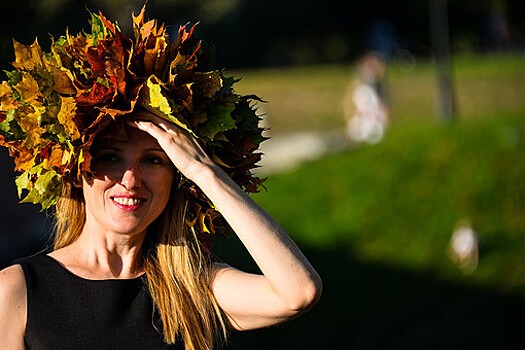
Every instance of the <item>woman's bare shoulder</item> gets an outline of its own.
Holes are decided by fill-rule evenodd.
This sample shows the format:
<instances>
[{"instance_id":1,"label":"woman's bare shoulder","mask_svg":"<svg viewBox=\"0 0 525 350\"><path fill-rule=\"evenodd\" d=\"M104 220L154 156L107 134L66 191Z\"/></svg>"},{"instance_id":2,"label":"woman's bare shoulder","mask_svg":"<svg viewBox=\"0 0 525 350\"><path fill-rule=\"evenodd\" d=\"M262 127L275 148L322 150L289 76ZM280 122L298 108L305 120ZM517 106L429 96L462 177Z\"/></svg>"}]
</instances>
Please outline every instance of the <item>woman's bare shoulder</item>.
<instances>
[{"instance_id":1,"label":"woman's bare shoulder","mask_svg":"<svg viewBox=\"0 0 525 350\"><path fill-rule=\"evenodd\" d=\"M24 349L23 337L25 332L27 309L27 293L24 273L21 265L13 265L0 271L0 338L5 346L10 349Z\"/></svg>"},{"instance_id":2,"label":"woman's bare shoulder","mask_svg":"<svg viewBox=\"0 0 525 350\"><path fill-rule=\"evenodd\" d=\"M0 308L7 307L16 301L25 301L26 297L26 286L24 273L22 267L17 264L8 267L0 271Z\"/></svg>"}]
</instances>

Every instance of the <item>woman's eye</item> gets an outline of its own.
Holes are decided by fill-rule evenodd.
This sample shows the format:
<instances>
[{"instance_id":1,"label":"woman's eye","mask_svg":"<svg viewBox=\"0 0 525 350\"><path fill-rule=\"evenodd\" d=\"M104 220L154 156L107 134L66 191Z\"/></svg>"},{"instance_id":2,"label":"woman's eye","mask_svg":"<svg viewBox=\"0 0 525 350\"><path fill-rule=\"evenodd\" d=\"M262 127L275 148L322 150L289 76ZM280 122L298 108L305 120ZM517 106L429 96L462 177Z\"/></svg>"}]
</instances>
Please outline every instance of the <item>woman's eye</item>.
<instances>
[{"instance_id":1,"label":"woman's eye","mask_svg":"<svg viewBox=\"0 0 525 350\"><path fill-rule=\"evenodd\" d=\"M93 160L93 161L97 162L106 163L111 163L116 162L120 160L120 158L118 155L110 153L108 153L104 154L96 155Z\"/></svg>"},{"instance_id":2,"label":"woman's eye","mask_svg":"<svg viewBox=\"0 0 525 350\"><path fill-rule=\"evenodd\" d=\"M157 156L148 156L144 158L145 163L152 165L161 165L165 164L165 160Z\"/></svg>"},{"instance_id":3,"label":"woman's eye","mask_svg":"<svg viewBox=\"0 0 525 350\"><path fill-rule=\"evenodd\" d=\"M152 153L144 155L143 162L148 165L155 166L171 167L173 165L171 161L168 157L164 152L152 152Z\"/></svg>"},{"instance_id":4,"label":"woman's eye","mask_svg":"<svg viewBox=\"0 0 525 350\"><path fill-rule=\"evenodd\" d=\"M122 159L118 154L111 152L101 152L99 153L94 153L92 161L92 165L95 169L102 170L101 168L111 167L115 166L121 163Z\"/></svg>"}]
</instances>

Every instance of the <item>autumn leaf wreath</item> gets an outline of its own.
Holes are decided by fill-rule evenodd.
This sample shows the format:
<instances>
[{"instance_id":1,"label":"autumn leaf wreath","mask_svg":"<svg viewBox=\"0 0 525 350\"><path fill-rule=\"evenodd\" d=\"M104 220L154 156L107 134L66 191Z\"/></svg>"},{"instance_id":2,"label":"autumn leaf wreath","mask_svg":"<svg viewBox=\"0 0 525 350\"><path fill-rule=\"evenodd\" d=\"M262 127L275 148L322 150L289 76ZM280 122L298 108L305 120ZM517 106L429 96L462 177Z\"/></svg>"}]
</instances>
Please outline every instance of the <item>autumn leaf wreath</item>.
<instances>
[{"instance_id":1,"label":"autumn leaf wreath","mask_svg":"<svg viewBox=\"0 0 525 350\"><path fill-rule=\"evenodd\" d=\"M8 148L19 174L16 183L21 201L40 204L43 210L54 205L60 197L63 183L78 181L81 172L89 171L90 161L89 149L94 137L112 121L125 117L138 108L144 108L176 124L194 134L201 145L238 185L247 192L257 192L264 180L254 175L252 171L261 158L260 143L265 140L264 129L259 126L260 117L257 113L258 96L237 94L233 87L238 80L213 67L213 48L195 37L195 26L181 26L176 37L172 41L164 25L154 20L144 21L144 7L138 16L132 15L133 38L124 35L118 26L104 17L102 13L90 15L91 32L53 38L49 52L44 52L36 39L30 46L13 41L15 57L14 70L6 72L7 80L0 84L0 145ZM202 233L212 233L226 229L220 215L202 192L190 181L182 178L178 190L185 191L190 199L187 223Z\"/></svg>"}]
</instances>

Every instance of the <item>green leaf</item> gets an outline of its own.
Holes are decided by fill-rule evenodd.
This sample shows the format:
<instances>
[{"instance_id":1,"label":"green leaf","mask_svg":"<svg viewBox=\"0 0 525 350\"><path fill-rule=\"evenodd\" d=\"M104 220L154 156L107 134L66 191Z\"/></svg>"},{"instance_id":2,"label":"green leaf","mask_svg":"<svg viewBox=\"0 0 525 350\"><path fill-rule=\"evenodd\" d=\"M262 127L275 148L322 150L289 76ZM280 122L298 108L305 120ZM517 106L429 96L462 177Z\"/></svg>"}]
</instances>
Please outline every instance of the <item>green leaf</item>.
<instances>
[{"instance_id":1,"label":"green leaf","mask_svg":"<svg viewBox=\"0 0 525 350\"><path fill-rule=\"evenodd\" d=\"M93 46L96 46L99 40L103 39L106 33L106 30L104 25L101 19L97 14L91 13L91 17L90 21L91 27L91 34L89 35L93 41Z\"/></svg>"},{"instance_id":2,"label":"green leaf","mask_svg":"<svg viewBox=\"0 0 525 350\"><path fill-rule=\"evenodd\" d=\"M199 126L197 133L200 137L205 137L213 141L218 134L231 129L235 128L236 124L235 120L233 119L231 115L233 108L229 106L215 106L207 112L208 120Z\"/></svg>"},{"instance_id":3,"label":"green leaf","mask_svg":"<svg viewBox=\"0 0 525 350\"><path fill-rule=\"evenodd\" d=\"M46 192L46 190L54 178L54 177L58 175L56 173L54 170L48 170L48 171L40 175L34 185L35 189L40 193L42 194Z\"/></svg>"},{"instance_id":4,"label":"green leaf","mask_svg":"<svg viewBox=\"0 0 525 350\"><path fill-rule=\"evenodd\" d=\"M235 84L241 80L232 76L227 76L223 74L225 72L221 72L222 83L223 85L222 90L226 93L231 93L233 89L234 84Z\"/></svg>"},{"instance_id":5,"label":"green leaf","mask_svg":"<svg viewBox=\"0 0 525 350\"><path fill-rule=\"evenodd\" d=\"M11 85L15 85L22 79L22 75L20 71L14 70L12 71L7 71L5 72L7 76L9 84Z\"/></svg>"},{"instance_id":6,"label":"green leaf","mask_svg":"<svg viewBox=\"0 0 525 350\"><path fill-rule=\"evenodd\" d=\"M247 130L257 130L259 127L260 118L257 114L256 109L251 106L251 100L255 100L259 102L265 102L254 96L243 96L239 102L236 105L235 109L232 114L235 119L237 123L238 128L244 131Z\"/></svg>"},{"instance_id":7,"label":"green leaf","mask_svg":"<svg viewBox=\"0 0 525 350\"><path fill-rule=\"evenodd\" d=\"M14 117L15 111L11 110L6 112L6 119L2 122L0 122L0 133L7 142L12 141L23 140L26 135L24 131Z\"/></svg>"},{"instance_id":8,"label":"green leaf","mask_svg":"<svg viewBox=\"0 0 525 350\"><path fill-rule=\"evenodd\" d=\"M28 191L20 203L27 203L42 204L42 209L46 209L53 205L57 202L60 195L61 183L61 176L53 170L45 170L40 166L36 166L17 177L15 181L18 189L18 194L21 199L24 189ZM32 184L32 179L36 176L37 180Z\"/></svg>"},{"instance_id":9,"label":"green leaf","mask_svg":"<svg viewBox=\"0 0 525 350\"><path fill-rule=\"evenodd\" d=\"M22 198L23 189L27 189L30 186L31 170L27 170L16 178L15 181L17 188L18 198Z\"/></svg>"}]
</instances>

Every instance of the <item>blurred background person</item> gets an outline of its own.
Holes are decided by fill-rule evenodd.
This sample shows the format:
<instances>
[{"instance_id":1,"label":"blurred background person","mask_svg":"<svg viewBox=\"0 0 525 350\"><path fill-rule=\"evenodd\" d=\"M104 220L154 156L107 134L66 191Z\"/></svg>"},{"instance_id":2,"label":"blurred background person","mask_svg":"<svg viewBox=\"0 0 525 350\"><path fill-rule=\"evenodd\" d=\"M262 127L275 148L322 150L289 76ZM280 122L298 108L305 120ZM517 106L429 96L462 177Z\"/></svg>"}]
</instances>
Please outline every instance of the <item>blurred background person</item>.
<instances>
[{"instance_id":1,"label":"blurred background person","mask_svg":"<svg viewBox=\"0 0 525 350\"><path fill-rule=\"evenodd\" d=\"M355 71L355 77L351 82L344 96L343 105L343 111L346 122L346 133L349 139L353 142L360 143L364 142L374 144L381 140L388 125L388 108L385 99L384 79L386 66L384 59L378 54L374 52L368 52L357 61Z\"/></svg>"}]
</instances>

